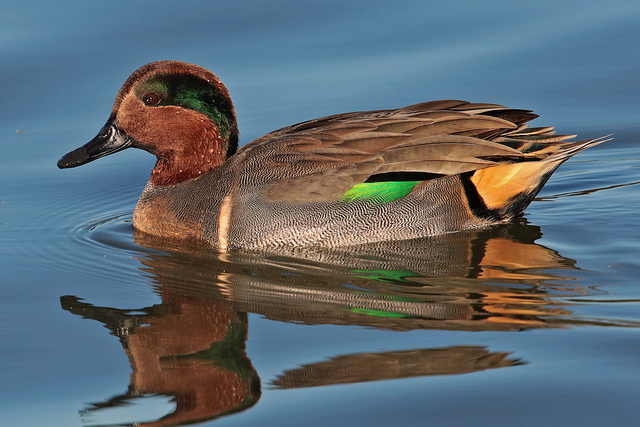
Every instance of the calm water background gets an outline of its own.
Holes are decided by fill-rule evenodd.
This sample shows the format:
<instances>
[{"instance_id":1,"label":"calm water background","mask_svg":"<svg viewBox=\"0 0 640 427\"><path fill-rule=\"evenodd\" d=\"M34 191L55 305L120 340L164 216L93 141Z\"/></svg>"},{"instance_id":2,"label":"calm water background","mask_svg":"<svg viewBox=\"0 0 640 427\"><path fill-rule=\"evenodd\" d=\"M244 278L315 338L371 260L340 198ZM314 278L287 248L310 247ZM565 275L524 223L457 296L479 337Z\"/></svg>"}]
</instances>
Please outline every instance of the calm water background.
<instances>
[{"instance_id":1,"label":"calm water background","mask_svg":"<svg viewBox=\"0 0 640 427\"><path fill-rule=\"evenodd\" d=\"M640 4L636 1L581 2L569 1L328 2L303 4L295 1L179 2L4 2L0 27L0 426L120 425L156 420L175 411L165 422L201 422L216 425L638 425L640 412L640 223L637 213L640 207ZM432 99L453 98L533 109L542 116L535 123L587 138L613 133L616 140L584 152L561 167L519 224L473 234L336 253L310 251L222 256L196 248L168 247L135 234L129 220L154 161L147 153L130 150L74 170L59 171L54 164L61 155L91 139L106 120L118 88L133 69L157 59L177 59L199 64L215 72L229 87L239 116L242 144L284 125L339 112L396 107Z\"/></svg>"}]
</instances>

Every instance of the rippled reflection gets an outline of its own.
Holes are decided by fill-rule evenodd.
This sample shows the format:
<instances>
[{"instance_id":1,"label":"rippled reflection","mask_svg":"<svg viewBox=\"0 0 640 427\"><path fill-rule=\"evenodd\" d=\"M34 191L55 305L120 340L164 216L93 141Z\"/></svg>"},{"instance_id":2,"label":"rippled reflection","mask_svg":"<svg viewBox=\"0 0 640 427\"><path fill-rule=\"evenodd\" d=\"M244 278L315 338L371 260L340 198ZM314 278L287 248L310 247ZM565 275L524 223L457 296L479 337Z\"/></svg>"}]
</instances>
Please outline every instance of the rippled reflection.
<instances>
[{"instance_id":1,"label":"rippled reflection","mask_svg":"<svg viewBox=\"0 0 640 427\"><path fill-rule=\"evenodd\" d=\"M509 353L496 352L492 353L484 348L476 346L453 346L445 348L412 350L344 355L331 358L327 361L304 365L297 369L286 371L270 384L277 388L297 388L350 383L404 378L431 375L444 375L461 374L522 364L516 359L508 359Z\"/></svg>"},{"instance_id":2,"label":"rippled reflection","mask_svg":"<svg viewBox=\"0 0 640 427\"><path fill-rule=\"evenodd\" d=\"M171 289L184 293L197 293L224 299L240 311L258 313L275 320L312 324L322 323L359 325L401 330L421 329L510 330L544 327L560 327L575 320L570 317L571 312L562 298L591 293L570 276L576 261L562 257L555 251L534 243L541 235L539 228L524 224L511 224L486 230L398 242L387 242L333 250L318 248L285 248L249 253L218 254L202 247L188 247L135 232L136 242L142 246L162 250L164 254L150 254L140 260L160 291Z\"/></svg>"},{"instance_id":3,"label":"rippled reflection","mask_svg":"<svg viewBox=\"0 0 640 427\"><path fill-rule=\"evenodd\" d=\"M148 276L162 300L161 304L132 310L95 306L74 296L61 297L62 307L71 313L103 323L120 340L129 359L133 373L127 393L94 404L85 413L129 403L138 396L163 395L174 399L175 411L145 426L188 424L247 409L260 398L260 379L244 349L248 331L247 312L257 313L274 320L307 324L358 325L392 330L439 329L472 331L491 330L514 331L527 329L567 327L576 324L612 325L611 321L579 318L572 313L568 298L595 293L571 277L576 262L534 242L541 236L540 229L522 222L485 230L400 242L388 242L336 250L291 248L239 253L219 253L204 247L169 241L134 232L135 244L140 245L138 258L144 275ZM525 363L507 353L491 352L485 348L463 344L444 348L421 348L387 352L338 355L317 354L318 362L287 370L269 383L273 388L296 388L432 375L459 374ZM101 244L108 244L109 236L98 225L90 229Z\"/></svg>"}]
</instances>

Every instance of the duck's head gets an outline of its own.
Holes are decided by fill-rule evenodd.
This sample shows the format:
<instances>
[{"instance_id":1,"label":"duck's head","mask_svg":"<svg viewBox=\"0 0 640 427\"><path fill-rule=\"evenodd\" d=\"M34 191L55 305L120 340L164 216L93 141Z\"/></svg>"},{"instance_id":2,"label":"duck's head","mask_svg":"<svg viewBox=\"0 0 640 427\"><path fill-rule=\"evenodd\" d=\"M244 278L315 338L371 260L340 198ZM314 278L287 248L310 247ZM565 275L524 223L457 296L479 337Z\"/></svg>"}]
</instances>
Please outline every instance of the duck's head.
<instances>
[{"instance_id":1,"label":"duck's head","mask_svg":"<svg viewBox=\"0 0 640 427\"><path fill-rule=\"evenodd\" d=\"M117 95L110 117L97 136L85 145L63 156L57 163L60 168L75 167L129 147L141 148L157 156L157 162L151 174L151 181L157 185L170 185L194 178L219 166L238 149L238 131L235 113L228 90L214 74L199 66L176 61L159 61L145 65L134 72L126 81Z\"/></svg>"}]
</instances>

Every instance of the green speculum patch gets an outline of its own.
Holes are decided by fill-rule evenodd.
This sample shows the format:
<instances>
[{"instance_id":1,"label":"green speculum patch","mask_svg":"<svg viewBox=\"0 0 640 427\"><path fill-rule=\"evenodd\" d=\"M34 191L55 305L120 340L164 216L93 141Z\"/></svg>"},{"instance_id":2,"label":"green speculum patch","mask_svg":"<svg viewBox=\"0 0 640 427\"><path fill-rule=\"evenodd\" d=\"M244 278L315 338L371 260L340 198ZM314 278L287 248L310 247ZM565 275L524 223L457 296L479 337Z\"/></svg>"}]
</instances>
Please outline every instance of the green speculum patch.
<instances>
[{"instance_id":1,"label":"green speculum patch","mask_svg":"<svg viewBox=\"0 0 640 427\"><path fill-rule=\"evenodd\" d=\"M382 204L401 198L407 195L421 181L394 181L392 182L369 182L358 184L352 188L340 198L340 202L350 202L358 200L367 200Z\"/></svg>"}]
</instances>

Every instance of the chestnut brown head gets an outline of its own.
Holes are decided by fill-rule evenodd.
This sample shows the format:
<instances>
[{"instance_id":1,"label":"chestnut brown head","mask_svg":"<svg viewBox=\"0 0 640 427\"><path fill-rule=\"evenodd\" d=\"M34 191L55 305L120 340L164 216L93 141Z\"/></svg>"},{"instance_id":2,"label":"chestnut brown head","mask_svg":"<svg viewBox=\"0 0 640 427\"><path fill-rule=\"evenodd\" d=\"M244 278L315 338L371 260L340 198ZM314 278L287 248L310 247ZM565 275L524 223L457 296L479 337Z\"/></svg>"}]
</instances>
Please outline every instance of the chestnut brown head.
<instances>
[{"instance_id":1,"label":"chestnut brown head","mask_svg":"<svg viewBox=\"0 0 640 427\"><path fill-rule=\"evenodd\" d=\"M238 142L238 131L235 113L228 90L214 74L199 66L176 61L161 61L148 64L135 71L126 81L117 95L109 120L93 140L61 158L58 163L59 168L75 167L129 147L141 148L155 154L158 160L152 172L151 181L159 185L168 185L194 178L220 165L237 150Z\"/></svg>"}]
</instances>

